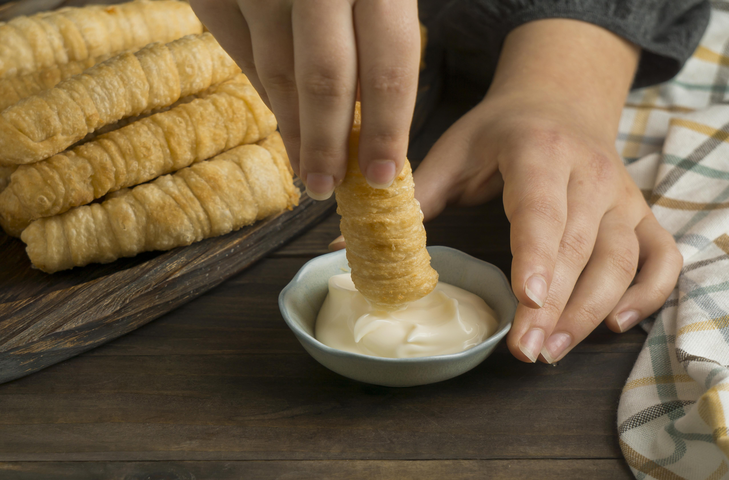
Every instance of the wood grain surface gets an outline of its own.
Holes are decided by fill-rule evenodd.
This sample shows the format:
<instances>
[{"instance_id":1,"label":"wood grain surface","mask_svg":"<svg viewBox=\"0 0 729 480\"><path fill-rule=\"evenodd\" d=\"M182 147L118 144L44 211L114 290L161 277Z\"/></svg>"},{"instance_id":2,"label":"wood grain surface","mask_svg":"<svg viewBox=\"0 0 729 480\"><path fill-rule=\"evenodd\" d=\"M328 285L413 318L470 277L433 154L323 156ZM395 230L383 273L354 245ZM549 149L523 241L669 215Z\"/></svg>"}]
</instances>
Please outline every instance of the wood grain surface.
<instances>
[{"instance_id":1,"label":"wood grain surface","mask_svg":"<svg viewBox=\"0 0 729 480\"><path fill-rule=\"evenodd\" d=\"M495 480L535 479L544 480L585 479L594 480L615 480L629 478L629 469L618 460L541 460L505 460L405 461L312 461L302 462L280 461L218 462L186 462L164 463L142 462L136 463L126 462L92 463L81 466L71 463L14 463L0 464L0 471L9 472L8 480L35 480L41 478L53 478L57 480L94 480L104 478L132 480L193 480L204 479L227 480L284 478L288 480L321 479L371 480L380 479L419 480L433 478L452 480L467 480L483 478Z\"/></svg>"}]
</instances>

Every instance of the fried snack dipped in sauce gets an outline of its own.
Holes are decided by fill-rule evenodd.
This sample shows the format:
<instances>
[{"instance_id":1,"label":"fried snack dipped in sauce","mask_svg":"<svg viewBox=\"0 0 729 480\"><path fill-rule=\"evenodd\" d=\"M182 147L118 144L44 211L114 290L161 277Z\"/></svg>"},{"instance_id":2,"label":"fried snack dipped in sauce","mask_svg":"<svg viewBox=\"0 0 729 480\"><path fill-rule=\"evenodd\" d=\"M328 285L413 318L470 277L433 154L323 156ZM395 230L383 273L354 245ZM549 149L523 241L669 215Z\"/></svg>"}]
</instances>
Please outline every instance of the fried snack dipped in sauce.
<instances>
[{"instance_id":1,"label":"fried snack dipped in sauce","mask_svg":"<svg viewBox=\"0 0 729 480\"><path fill-rule=\"evenodd\" d=\"M344 181L335 190L341 222L340 227L347 244L346 252L355 286L370 302L382 309L392 310L423 297L434 289L438 281L438 273L430 266L430 257L426 249L426 235L422 220L423 214L415 197L411 166L407 160L402 170L389 188L381 189L371 187L361 173L358 162L359 137L361 122L360 106L358 102L350 138L348 168Z\"/></svg>"}]
</instances>

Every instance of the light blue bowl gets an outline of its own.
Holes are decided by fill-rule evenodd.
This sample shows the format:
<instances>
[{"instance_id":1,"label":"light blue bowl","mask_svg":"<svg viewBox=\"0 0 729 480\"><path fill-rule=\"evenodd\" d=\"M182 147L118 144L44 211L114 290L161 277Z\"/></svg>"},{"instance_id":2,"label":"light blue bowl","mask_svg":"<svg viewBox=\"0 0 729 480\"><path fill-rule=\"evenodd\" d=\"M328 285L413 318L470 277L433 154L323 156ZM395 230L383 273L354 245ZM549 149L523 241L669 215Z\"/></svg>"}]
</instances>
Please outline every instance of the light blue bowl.
<instances>
[{"instance_id":1,"label":"light blue bowl","mask_svg":"<svg viewBox=\"0 0 729 480\"><path fill-rule=\"evenodd\" d=\"M454 249L440 246L427 247L432 259L432 265L439 274L441 281L457 286L480 296L495 312L499 324L496 332L479 345L460 353L437 356L397 359L377 357L342 351L323 344L314 338L314 327L316 318L328 292L328 281L331 276L350 271L344 250L320 256L307 262L279 295L279 307L286 322L308 353L322 365L339 374L358 381L385 386L402 387L428 384L446 380L467 372L479 364L490 355L498 343L509 331L516 311L517 301L504 274L495 266Z\"/></svg>"}]
</instances>

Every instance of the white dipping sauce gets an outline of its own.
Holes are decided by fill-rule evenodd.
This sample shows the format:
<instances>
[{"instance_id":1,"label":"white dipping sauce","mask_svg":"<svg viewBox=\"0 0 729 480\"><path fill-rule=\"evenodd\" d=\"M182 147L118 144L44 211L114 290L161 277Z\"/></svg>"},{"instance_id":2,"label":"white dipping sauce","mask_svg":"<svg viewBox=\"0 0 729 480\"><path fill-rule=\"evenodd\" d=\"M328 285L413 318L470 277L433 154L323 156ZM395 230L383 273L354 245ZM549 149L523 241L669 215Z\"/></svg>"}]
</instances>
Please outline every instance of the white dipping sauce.
<instances>
[{"instance_id":1,"label":"white dipping sauce","mask_svg":"<svg viewBox=\"0 0 729 480\"><path fill-rule=\"evenodd\" d=\"M318 315L315 327L315 337L324 344L340 350L374 356L393 358L407 358L457 353L477 345L495 332L497 325L494 312L480 297L455 286L440 282L430 294L395 311L376 310L356 289L349 274L340 274L329 278L329 293Z\"/></svg>"}]
</instances>

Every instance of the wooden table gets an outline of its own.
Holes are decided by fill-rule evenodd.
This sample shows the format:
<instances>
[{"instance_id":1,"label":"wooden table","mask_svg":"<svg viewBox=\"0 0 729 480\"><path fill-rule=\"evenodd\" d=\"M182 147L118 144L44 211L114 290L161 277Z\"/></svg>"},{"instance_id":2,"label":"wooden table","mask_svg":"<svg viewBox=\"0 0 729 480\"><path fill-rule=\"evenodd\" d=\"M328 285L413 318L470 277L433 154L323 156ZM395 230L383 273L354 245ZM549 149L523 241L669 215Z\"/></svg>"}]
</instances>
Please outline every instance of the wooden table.
<instances>
[{"instance_id":1,"label":"wooden table","mask_svg":"<svg viewBox=\"0 0 729 480\"><path fill-rule=\"evenodd\" d=\"M301 347L283 321L276 304L279 292L307 260L326 251L327 244L338 234L338 219L335 215L248 270L179 309L107 345L30 376L0 386L0 480L127 479L236 479L240 478L447 479L487 478L504 479L633 479L617 443L616 413L620 392L646 336L638 328L619 336L601 326L557 366L525 364L514 359L502 343L486 362L461 377L433 385L401 389L372 386L348 380L320 366ZM478 208L450 209L428 226L429 243L455 247L510 271L508 225L499 201ZM438 135L475 100L451 93L411 147L410 158L421 158Z\"/></svg>"}]
</instances>

